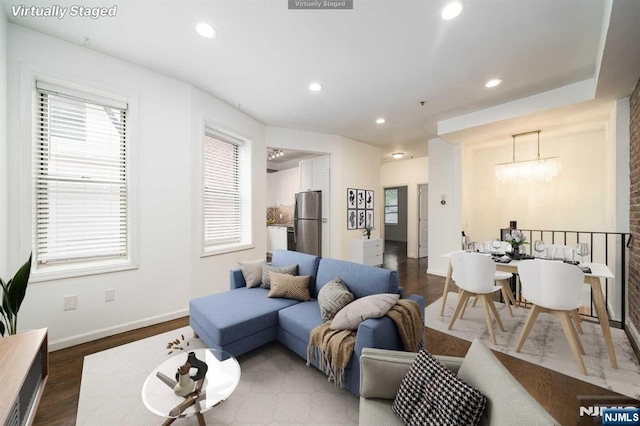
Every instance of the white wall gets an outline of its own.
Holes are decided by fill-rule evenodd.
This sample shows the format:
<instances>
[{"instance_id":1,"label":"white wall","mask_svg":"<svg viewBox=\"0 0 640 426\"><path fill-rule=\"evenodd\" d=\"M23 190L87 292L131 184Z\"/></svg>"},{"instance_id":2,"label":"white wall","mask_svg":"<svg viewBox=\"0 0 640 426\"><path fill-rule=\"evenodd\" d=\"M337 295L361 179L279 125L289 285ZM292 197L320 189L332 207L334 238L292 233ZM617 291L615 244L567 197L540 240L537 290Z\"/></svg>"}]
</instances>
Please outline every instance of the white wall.
<instances>
[{"instance_id":1,"label":"white wall","mask_svg":"<svg viewBox=\"0 0 640 426\"><path fill-rule=\"evenodd\" d=\"M338 204L338 226L341 248L341 254L339 258L349 260L350 240L362 238L362 230L347 230L347 188L374 190L374 230L371 235L372 238L379 238L382 225L382 217L380 213L383 202L382 188L380 184L380 153L379 148L347 138L341 136L341 154L338 158L337 170L340 171L337 191L332 196L334 202L332 212L336 209L334 205Z\"/></svg>"},{"instance_id":2,"label":"white wall","mask_svg":"<svg viewBox=\"0 0 640 426\"><path fill-rule=\"evenodd\" d=\"M614 170L610 171L612 183L610 188L614 211L612 216L613 228L618 232L630 232L630 222L629 217L630 203L630 110L629 97L614 102L610 119L607 125L607 144L611 152ZM620 281L615 279L615 285L610 285L607 293L610 315L617 320L625 321L619 308L624 304L626 314L628 310L628 297L621 301L622 295ZM610 249L614 259L620 259L622 255L620 246L622 242L616 241L615 245ZM615 277L622 277L621 261L614 265L610 265ZM626 261L628 266L628 257Z\"/></svg>"},{"instance_id":3,"label":"white wall","mask_svg":"<svg viewBox=\"0 0 640 426\"><path fill-rule=\"evenodd\" d=\"M7 164L8 152L7 125L7 65L8 67L7 54L8 24L6 15L3 7L0 7L0 276L7 281L13 273L8 271L8 240L7 236L8 230L8 208L7 204L8 180Z\"/></svg>"},{"instance_id":4,"label":"white wall","mask_svg":"<svg viewBox=\"0 0 640 426\"><path fill-rule=\"evenodd\" d=\"M13 268L25 261L31 246L30 212L31 186L30 163L30 79L37 73L131 97L130 125L134 128L131 143L134 166L132 180L136 226L134 237L138 244L138 268L130 271L51 281L30 283L21 312L19 329L49 327L51 347L58 348L187 314L188 300L192 295L225 290L228 286L228 270L234 263L229 255L199 259L197 208L199 198L193 188L197 171L191 166L200 160L194 150L200 146L195 124L204 115L237 132L253 139L263 154L254 162L255 169L265 170L263 126L219 101L194 89L188 84L94 51L10 24L9 29L9 162L9 206L9 265ZM254 223L257 246L241 255L250 258L264 257L266 231L255 226L259 221L264 226L264 213ZM254 175L254 187L258 195L253 206L264 212L264 178ZM63 298L67 295L78 295L78 310L63 312ZM115 288L115 302L104 303L104 290Z\"/></svg>"},{"instance_id":5,"label":"white wall","mask_svg":"<svg viewBox=\"0 0 640 426\"><path fill-rule=\"evenodd\" d=\"M419 230L419 202L418 185L429 183L429 161L427 156L417 158L399 161L391 161L382 164L380 170L380 178L382 188L398 186L407 186L408 200L408 215L407 220L408 224L407 241L407 256L413 258L418 258ZM381 193L379 200L382 209L377 209L377 213L382 221L384 212L383 207L384 202L383 193Z\"/></svg>"},{"instance_id":6,"label":"white wall","mask_svg":"<svg viewBox=\"0 0 640 426\"><path fill-rule=\"evenodd\" d=\"M441 255L460 249L462 224L461 217L461 164L462 150L460 145L452 145L441 139L437 138L429 140L428 170L429 174L429 205L428 212L429 216L428 229L429 237L428 260L428 273L445 276L447 271L448 261ZM442 194L446 197L446 205L440 203Z\"/></svg>"},{"instance_id":7,"label":"white wall","mask_svg":"<svg viewBox=\"0 0 640 426\"><path fill-rule=\"evenodd\" d=\"M614 231L613 214L615 207L614 200L606 201L610 195L609 186L616 178L610 171L616 160L609 154L603 122L595 128L591 125L586 128L579 126L541 133L541 156L546 157L559 156L563 167L554 181L519 184L500 184L494 177L494 164L511 161L512 155L512 146L509 140L498 146L487 147L480 145L464 146L463 201L464 207L463 228L472 241L483 241L499 237L499 229L508 227L511 220L516 220L518 228L529 229L595 231ZM516 141L516 159L532 159L536 158L537 138L533 137Z\"/></svg>"}]
</instances>

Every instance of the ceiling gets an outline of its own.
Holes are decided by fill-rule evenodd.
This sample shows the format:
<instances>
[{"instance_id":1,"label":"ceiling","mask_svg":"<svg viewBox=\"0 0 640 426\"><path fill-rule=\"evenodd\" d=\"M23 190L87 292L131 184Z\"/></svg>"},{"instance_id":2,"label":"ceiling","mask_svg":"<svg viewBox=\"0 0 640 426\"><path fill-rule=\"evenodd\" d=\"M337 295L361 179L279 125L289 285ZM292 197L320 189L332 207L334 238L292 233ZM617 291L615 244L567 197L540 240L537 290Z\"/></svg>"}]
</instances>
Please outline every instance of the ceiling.
<instances>
[{"instance_id":1,"label":"ceiling","mask_svg":"<svg viewBox=\"0 0 640 426\"><path fill-rule=\"evenodd\" d=\"M16 0L1 0L11 22L114 56L193 84L267 125L341 135L380 147L383 160L393 152L404 151L407 158L426 155L427 140L436 136L438 122L592 78L604 81L601 91L593 96L619 97L628 95L640 75L636 54L640 45L640 25L632 24L640 15L639 0L466 0L464 12L457 18L446 22L439 17L445 0L354 0L353 10L288 10L286 0L131 0L119 2L116 17L94 19L75 17L60 18L12 17L11 5L24 4ZM218 29L217 39L203 39L193 30L196 22L206 21ZM68 7L77 4L77 0L31 0L28 5ZM504 83L490 90L483 86L489 78L501 78ZM322 82L323 90L315 94L307 89L312 81ZM106 6L105 1L86 0L84 6ZM616 72L630 71L629 79L620 79ZM374 123L379 116L387 119L385 124Z\"/></svg>"}]
</instances>

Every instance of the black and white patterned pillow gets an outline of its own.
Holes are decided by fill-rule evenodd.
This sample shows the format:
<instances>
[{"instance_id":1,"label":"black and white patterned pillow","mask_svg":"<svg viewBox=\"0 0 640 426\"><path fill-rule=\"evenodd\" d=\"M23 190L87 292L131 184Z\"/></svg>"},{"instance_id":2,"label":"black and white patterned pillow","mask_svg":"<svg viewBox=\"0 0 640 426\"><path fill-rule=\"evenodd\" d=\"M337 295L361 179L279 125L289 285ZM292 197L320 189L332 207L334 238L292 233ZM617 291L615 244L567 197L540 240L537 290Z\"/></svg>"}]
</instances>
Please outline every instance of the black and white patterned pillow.
<instances>
[{"instance_id":1,"label":"black and white patterned pillow","mask_svg":"<svg viewBox=\"0 0 640 426\"><path fill-rule=\"evenodd\" d=\"M406 425L478 425L487 402L487 397L458 378L453 373L426 351L422 350L418 354L412 366L404 378L392 406L393 411Z\"/></svg>"}]
</instances>

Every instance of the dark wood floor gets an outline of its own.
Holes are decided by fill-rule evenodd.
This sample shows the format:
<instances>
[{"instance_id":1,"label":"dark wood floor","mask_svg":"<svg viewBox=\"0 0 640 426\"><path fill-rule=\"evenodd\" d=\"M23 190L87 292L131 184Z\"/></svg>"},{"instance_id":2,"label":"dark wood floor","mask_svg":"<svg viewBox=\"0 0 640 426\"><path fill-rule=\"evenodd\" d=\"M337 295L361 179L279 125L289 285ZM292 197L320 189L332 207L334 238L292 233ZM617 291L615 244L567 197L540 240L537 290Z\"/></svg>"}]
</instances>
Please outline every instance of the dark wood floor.
<instances>
[{"instance_id":1,"label":"dark wood floor","mask_svg":"<svg viewBox=\"0 0 640 426\"><path fill-rule=\"evenodd\" d=\"M87 355L168 331L187 325L188 317L109 337L51 353L50 360L49 379L35 419L35 425L75 425L83 363L83 359ZM594 396L617 395L612 392L547 369L496 352L496 355L516 378L562 425L575 425L578 420L577 395ZM406 245L387 242L384 260L386 268L398 271L401 284L407 294L416 293L425 297L426 305L436 301L441 295L444 283L444 278L426 274L427 266L427 259L407 259L406 254ZM427 349L435 354L462 356L466 354L470 343L427 328L426 333Z\"/></svg>"}]
</instances>

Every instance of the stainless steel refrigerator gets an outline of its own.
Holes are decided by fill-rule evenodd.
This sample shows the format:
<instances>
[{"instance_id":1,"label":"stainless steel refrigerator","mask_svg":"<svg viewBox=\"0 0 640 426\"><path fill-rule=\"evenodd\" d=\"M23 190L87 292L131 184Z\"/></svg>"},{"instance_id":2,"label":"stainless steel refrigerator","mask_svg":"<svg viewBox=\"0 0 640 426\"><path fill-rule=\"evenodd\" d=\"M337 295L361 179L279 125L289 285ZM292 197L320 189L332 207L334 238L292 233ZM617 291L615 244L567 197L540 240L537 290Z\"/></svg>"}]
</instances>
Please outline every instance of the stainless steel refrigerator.
<instances>
[{"instance_id":1,"label":"stainless steel refrigerator","mask_svg":"<svg viewBox=\"0 0 640 426\"><path fill-rule=\"evenodd\" d=\"M308 192L303 192L295 194L294 222L295 251L321 256L321 227L322 219L321 215L322 211L321 206L321 191L312 191Z\"/></svg>"}]
</instances>

